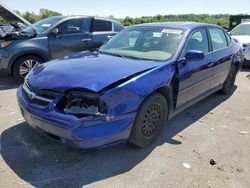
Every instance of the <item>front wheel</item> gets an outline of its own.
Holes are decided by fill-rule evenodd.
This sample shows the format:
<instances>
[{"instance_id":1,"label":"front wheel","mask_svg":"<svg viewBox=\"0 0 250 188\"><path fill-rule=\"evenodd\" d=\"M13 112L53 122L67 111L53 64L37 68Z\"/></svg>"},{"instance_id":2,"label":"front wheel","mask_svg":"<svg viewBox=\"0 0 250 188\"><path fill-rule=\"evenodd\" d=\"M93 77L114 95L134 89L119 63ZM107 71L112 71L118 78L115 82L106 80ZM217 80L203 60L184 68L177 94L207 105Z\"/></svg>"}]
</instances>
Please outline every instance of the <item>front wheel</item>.
<instances>
[{"instance_id":1,"label":"front wheel","mask_svg":"<svg viewBox=\"0 0 250 188\"><path fill-rule=\"evenodd\" d=\"M231 93L233 87L235 82L237 72L235 64L234 66L233 64L228 75L225 81L221 90L220 89L220 93L224 94L228 94Z\"/></svg>"},{"instance_id":2,"label":"front wheel","mask_svg":"<svg viewBox=\"0 0 250 188\"><path fill-rule=\"evenodd\" d=\"M16 80L20 82L23 82L25 77L29 72L31 69L40 64L44 61L39 57L33 55L29 55L19 58L14 64L13 71L13 75Z\"/></svg>"},{"instance_id":3,"label":"front wheel","mask_svg":"<svg viewBox=\"0 0 250 188\"><path fill-rule=\"evenodd\" d=\"M165 97L160 94L154 94L144 101L138 110L138 113L133 126L131 134L129 140L132 143L138 146L143 148L148 146L149 145L157 138L165 124L167 123L168 111L168 106Z\"/></svg>"}]
</instances>

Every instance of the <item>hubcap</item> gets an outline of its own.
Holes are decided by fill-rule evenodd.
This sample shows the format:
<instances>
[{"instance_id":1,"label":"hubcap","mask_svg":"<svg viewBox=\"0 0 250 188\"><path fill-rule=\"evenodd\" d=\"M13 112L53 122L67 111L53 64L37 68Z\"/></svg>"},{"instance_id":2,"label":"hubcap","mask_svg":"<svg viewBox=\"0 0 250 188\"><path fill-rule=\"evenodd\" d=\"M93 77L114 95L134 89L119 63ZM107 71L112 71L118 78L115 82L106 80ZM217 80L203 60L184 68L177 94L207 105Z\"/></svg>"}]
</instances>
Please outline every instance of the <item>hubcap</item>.
<instances>
[{"instance_id":1,"label":"hubcap","mask_svg":"<svg viewBox=\"0 0 250 188\"><path fill-rule=\"evenodd\" d=\"M22 78L23 78L28 74L30 70L39 64L41 64L37 61L32 59L28 60L25 60L25 61L21 63L19 72Z\"/></svg>"},{"instance_id":2,"label":"hubcap","mask_svg":"<svg viewBox=\"0 0 250 188\"><path fill-rule=\"evenodd\" d=\"M150 106L144 117L142 125L142 132L145 136L149 137L153 135L155 133L158 128L161 121L161 108L158 104L154 104Z\"/></svg>"}]
</instances>

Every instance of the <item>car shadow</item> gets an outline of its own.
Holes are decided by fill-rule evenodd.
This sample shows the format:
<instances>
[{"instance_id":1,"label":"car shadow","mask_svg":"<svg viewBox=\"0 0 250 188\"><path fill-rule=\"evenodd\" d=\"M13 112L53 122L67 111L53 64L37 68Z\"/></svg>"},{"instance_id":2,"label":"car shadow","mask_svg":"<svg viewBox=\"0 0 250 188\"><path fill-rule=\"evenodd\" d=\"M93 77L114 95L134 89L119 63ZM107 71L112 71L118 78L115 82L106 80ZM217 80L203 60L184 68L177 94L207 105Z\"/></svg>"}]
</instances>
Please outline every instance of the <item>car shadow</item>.
<instances>
[{"instance_id":1,"label":"car shadow","mask_svg":"<svg viewBox=\"0 0 250 188\"><path fill-rule=\"evenodd\" d=\"M6 72L2 71L0 71L0 91L3 90L13 89L18 87L20 84L12 77L8 76L8 74Z\"/></svg>"},{"instance_id":2,"label":"car shadow","mask_svg":"<svg viewBox=\"0 0 250 188\"><path fill-rule=\"evenodd\" d=\"M144 149L140 149L130 144L118 145L103 149L82 150L82 149L71 148L56 142L38 134L24 122L16 125L4 131L1 136L1 154L3 159L6 163L18 176L29 184L35 187L81 187L85 185L112 177L127 172L141 162L158 146L165 144L182 144L182 142L175 139L176 135L210 112L213 109L231 96L233 93L229 96L214 94L178 115L171 120L155 143ZM236 91L236 85L233 90Z\"/></svg>"}]
</instances>

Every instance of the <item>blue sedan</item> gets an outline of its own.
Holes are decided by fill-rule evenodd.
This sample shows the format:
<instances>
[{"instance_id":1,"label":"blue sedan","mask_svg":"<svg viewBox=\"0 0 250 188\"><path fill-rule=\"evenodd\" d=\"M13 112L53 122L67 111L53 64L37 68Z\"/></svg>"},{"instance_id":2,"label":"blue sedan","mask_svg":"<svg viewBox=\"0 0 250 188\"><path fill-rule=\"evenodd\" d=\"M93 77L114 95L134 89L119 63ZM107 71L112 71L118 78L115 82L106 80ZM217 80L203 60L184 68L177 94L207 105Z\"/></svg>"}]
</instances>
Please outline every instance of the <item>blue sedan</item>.
<instances>
[{"instance_id":1,"label":"blue sedan","mask_svg":"<svg viewBox=\"0 0 250 188\"><path fill-rule=\"evenodd\" d=\"M219 26L199 23L150 23L129 27L119 33L97 51L87 51L75 54L37 66L27 76L24 84L20 86L17 93L18 101L23 116L28 124L35 129L56 140L69 145L84 148L105 146L128 141L140 147L145 147L155 141L170 118L209 95L217 91L224 94L229 94L233 87L237 73L242 65L243 53L241 46L235 41Z\"/></svg>"}]
</instances>

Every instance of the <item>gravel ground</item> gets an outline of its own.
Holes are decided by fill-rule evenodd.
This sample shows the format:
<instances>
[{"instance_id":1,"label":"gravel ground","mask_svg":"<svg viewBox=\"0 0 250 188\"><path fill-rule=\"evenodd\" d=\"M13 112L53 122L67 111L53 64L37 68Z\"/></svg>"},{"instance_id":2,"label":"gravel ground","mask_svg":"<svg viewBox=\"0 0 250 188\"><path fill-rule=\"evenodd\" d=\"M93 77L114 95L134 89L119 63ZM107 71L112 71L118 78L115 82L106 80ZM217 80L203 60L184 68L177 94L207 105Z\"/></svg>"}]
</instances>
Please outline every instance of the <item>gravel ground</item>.
<instances>
[{"instance_id":1,"label":"gravel ground","mask_svg":"<svg viewBox=\"0 0 250 188\"><path fill-rule=\"evenodd\" d=\"M36 133L24 122L19 111L16 100L16 90L17 86L12 78L8 78L4 73L0 73L0 130L1 134L0 179L0 187L80 187L84 186L89 187L238 187L249 187L250 181L250 80L245 77L250 73L250 69L239 72L233 94L229 96L214 94L172 119L155 144L145 149L139 149L129 144L116 146L98 150L83 150L66 147ZM191 167L190 169L184 168L182 163L188 163ZM210 164L211 159L216 161L215 165Z\"/></svg>"}]
</instances>

